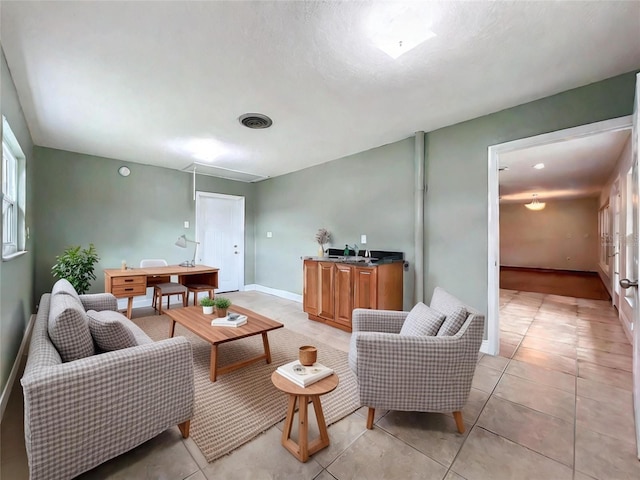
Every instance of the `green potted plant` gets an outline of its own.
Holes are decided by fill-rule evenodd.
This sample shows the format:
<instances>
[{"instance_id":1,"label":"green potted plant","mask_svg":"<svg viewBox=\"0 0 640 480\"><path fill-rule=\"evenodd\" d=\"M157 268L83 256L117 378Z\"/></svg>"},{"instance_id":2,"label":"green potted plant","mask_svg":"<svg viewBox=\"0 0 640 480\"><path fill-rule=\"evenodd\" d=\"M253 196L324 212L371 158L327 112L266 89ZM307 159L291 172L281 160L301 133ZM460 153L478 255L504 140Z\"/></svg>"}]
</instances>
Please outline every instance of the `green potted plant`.
<instances>
[{"instance_id":1,"label":"green potted plant","mask_svg":"<svg viewBox=\"0 0 640 480\"><path fill-rule=\"evenodd\" d=\"M94 272L94 266L99 261L99 257L92 242L88 248L82 249L82 246L72 246L65 249L62 254L56 257L56 262L51 269L54 277L67 279L73 286L79 295L87 293L91 285L91 281L96 279Z\"/></svg>"},{"instance_id":2,"label":"green potted plant","mask_svg":"<svg viewBox=\"0 0 640 480\"><path fill-rule=\"evenodd\" d=\"M215 306L215 300L209 297L205 297L201 299L200 298L199 302L203 309L203 314L213 314L214 304Z\"/></svg>"},{"instance_id":3,"label":"green potted plant","mask_svg":"<svg viewBox=\"0 0 640 480\"><path fill-rule=\"evenodd\" d=\"M232 304L231 300L225 297L218 296L213 300L215 305L218 317L225 317L227 314L227 310Z\"/></svg>"}]
</instances>

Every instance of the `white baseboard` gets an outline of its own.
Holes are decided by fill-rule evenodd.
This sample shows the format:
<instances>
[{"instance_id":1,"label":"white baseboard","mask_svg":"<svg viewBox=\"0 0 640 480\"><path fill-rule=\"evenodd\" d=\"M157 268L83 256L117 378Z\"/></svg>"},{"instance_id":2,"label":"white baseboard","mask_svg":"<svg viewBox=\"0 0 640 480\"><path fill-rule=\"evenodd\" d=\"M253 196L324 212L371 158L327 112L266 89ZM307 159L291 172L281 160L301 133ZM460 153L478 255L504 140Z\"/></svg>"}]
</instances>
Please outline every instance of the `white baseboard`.
<instances>
[{"instance_id":1,"label":"white baseboard","mask_svg":"<svg viewBox=\"0 0 640 480\"><path fill-rule=\"evenodd\" d=\"M244 286L244 290L247 291L253 290L258 291L276 296L301 303L302 303L302 295L292 293L284 290L280 290L267 287L257 284L250 284Z\"/></svg>"},{"instance_id":2,"label":"white baseboard","mask_svg":"<svg viewBox=\"0 0 640 480\"><path fill-rule=\"evenodd\" d=\"M36 314L32 314L30 317L24 334L21 343L18 353L14 361L10 374L4 387L2 393L0 400L0 420L2 419L10 396L19 371L22 359L28 347L31 331L35 322Z\"/></svg>"}]
</instances>

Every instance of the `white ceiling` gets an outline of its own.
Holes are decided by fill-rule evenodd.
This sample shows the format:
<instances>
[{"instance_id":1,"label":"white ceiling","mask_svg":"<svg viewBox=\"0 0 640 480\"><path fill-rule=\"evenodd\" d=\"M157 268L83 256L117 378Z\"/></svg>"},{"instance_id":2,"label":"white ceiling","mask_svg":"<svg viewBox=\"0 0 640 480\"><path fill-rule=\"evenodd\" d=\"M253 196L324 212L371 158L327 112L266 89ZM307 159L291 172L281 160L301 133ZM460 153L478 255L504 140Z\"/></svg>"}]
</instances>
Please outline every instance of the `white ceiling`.
<instances>
[{"instance_id":1,"label":"white ceiling","mask_svg":"<svg viewBox=\"0 0 640 480\"><path fill-rule=\"evenodd\" d=\"M429 131L640 68L640 1L407 2L223 1L38 2L1 0L0 38L34 142L38 145L181 170L196 162L259 176L277 176L406 138L419 130ZM393 24L393 10L402 7L415 10L410 14L437 35L395 60L374 46L372 34L383 30L386 25L370 26L374 14ZM238 123L238 116L247 112L267 113L274 121L272 128L251 131Z\"/></svg>"},{"instance_id":2,"label":"white ceiling","mask_svg":"<svg viewBox=\"0 0 640 480\"><path fill-rule=\"evenodd\" d=\"M540 201L586 197L599 195L605 185L610 178L624 148L630 137L630 129L595 134L579 138L547 144L501 154L498 161L501 169L499 174L500 190L500 199L502 203L522 203L531 201L535 193ZM541 163L545 165L543 169L534 169L533 166Z\"/></svg>"}]
</instances>

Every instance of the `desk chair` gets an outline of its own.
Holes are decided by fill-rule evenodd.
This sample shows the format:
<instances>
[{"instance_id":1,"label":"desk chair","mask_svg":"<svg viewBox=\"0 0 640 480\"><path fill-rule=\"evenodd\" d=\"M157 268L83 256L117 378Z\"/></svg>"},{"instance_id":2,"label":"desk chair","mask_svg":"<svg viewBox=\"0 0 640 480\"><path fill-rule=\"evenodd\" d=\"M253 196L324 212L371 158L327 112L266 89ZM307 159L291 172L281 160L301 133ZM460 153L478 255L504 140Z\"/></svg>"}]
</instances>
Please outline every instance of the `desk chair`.
<instances>
[{"instance_id":1,"label":"desk chair","mask_svg":"<svg viewBox=\"0 0 640 480\"><path fill-rule=\"evenodd\" d=\"M171 282L171 278L168 274L167 276L159 275L160 276L147 277L147 286L154 288L152 304L153 308L162 316L162 297L167 296L167 309L170 309L170 295L178 295L182 297L183 306L187 306L188 294L188 289L183 285L176 282ZM140 263L140 268L169 266L165 259L143 259Z\"/></svg>"},{"instance_id":2,"label":"desk chair","mask_svg":"<svg viewBox=\"0 0 640 480\"><path fill-rule=\"evenodd\" d=\"M214 299L214 286L207 284L203 284L196 283L192 284L184 284L188 291L187 294L187 305L188 303L189 295L193 292L194 299L192 304L196 306L199 305L198 298L198 292L208 292L210 298Z\"/></svg>"}]
</instances>

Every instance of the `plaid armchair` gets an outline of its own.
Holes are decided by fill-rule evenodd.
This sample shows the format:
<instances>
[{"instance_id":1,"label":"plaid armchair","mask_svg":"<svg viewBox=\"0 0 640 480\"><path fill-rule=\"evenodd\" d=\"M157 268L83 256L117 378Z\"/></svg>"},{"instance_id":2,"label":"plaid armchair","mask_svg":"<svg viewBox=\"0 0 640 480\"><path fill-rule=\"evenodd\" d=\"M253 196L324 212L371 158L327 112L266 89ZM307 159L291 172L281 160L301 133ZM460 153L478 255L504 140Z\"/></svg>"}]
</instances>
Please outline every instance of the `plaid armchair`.
<instances>
[{"instance_id":1,"label":"plaid armchair","mask_svg":"<svg viewBox=\"0 0 640 480\"><path fill-rule=\"evenodd\" d=\"M484 332L484 316L464 304L441 288L436 288L430 306L440 311L460 306L466 307L467 317L459 331L454 336L420 336L398 335L409 312L357 309L353 310L352 323L353 332L350 345L349 364L357 377L361 404L368 407L367 428L372 429L375 409L433 412L453 412L459 433L465 432L461 411L467 401Z\"/></svg>"},{"instance_id":2,"label":"plaid armchair","mask_svg":"<svg viewBox=\"0 0 640 480\"><path fill-rule=\"evenodd\" d=\"M142 338L137 346L89 356L75 360L64 362L48 334L48 320L52 299L52 294L44 294L41 298L33 329L25 371L21 380L24 396L24 418L26 450L29 464L30 480L53 480L70 479L98 465L139 445L174 425L178 425L184 437L189 435L189 423L193 410L194 395L192 349L188 339L178 337L156 342ZM97 310L117 310L117 301L111 294L79 295L83 308Z\"/></svg>"}]
</instances>

